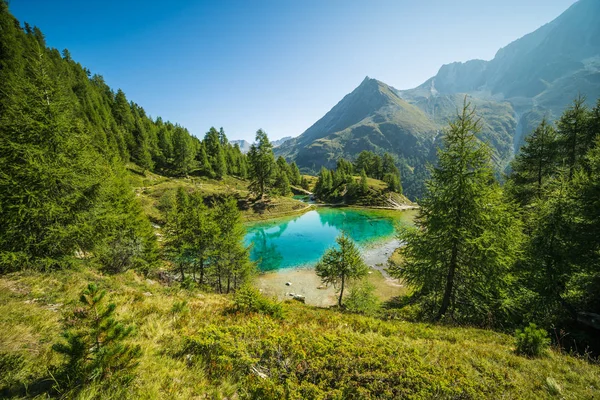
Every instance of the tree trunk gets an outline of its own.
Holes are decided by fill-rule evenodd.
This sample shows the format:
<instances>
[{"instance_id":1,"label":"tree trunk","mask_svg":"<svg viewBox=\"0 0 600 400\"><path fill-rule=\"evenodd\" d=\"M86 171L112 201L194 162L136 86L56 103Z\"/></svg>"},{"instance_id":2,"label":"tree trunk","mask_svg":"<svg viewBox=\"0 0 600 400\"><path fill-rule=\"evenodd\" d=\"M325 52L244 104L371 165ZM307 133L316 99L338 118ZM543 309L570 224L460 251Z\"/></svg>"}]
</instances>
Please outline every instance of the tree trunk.
<instances>
[{"instance_id":1,"label":"tree trunk","mask_svg":"<svg viewBox=\"0 0 600 400\"><path fill-rule=\"evenodd\" d=\"M202 285L204 282L204 260L201 258L199 263L200 267L200 278L199 283Z\"/></svg>"},{"instance_id":2,"label":"tree trunk","mask_svg":"<svg viewBox=\"0 0 600 400\"><path fill-rule=\"evenodd\" d=\"M344 290L345 280L345 275L342 275L341 287L340 294L338 302L338 305L341 309L342 305L342 299Z\"/></svg>"},{"instance_id":3,"label":"tree trunk","mask_svg":"<svg viewBox=\"0 0 600 400\"><path fill-rule=\"evenodd\" d=\"M220 265L217 270L218 280L218 288L220 295L222 292L222 285L221 274L221 270Z\"/></svg>"},{"instance_id":4,"label":"tree trunk","mask_svg":"<svg viewBox=\"0 0 600 400\"><path fill-rule=\"evenodd\" d=\"M445 314L449 306L452 295L453 289L453 284L457 263L457 246L455 245L452 250L451 258L448 272L446 286L444 295L441 307L435 319L437 322Z\"/></svg>"}]
</instances>

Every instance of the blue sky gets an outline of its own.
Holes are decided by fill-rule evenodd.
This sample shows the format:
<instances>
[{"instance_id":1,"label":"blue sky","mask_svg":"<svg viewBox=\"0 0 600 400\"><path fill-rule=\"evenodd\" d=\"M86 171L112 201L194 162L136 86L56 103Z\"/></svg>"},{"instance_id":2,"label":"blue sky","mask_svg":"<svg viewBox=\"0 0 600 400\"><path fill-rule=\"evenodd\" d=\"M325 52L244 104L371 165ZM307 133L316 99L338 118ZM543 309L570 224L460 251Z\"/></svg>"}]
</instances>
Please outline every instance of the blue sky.
<instances>
[{"instance_id":1,"label":"blue sky","mask_svg":"<svg viewBox=\"0 0 600 400\"><path fill-rule=\"evenodd\" d=\"M499 48L552 20L573 4L574 0L514 0L494 1L472 0L374 0L366 1L338 0L207 1L173 0L120 1L106 0L10 0L10 9L18 19L39 27L45 34L48 45L59 49L68 48L75 60L104 77L112 89L122 88L130 99L143 106L150 115L181 124L200 137L212 126L224 128L229 138L252 140L257 129L265 129L271 139L299 135L328 111L368 75L400 89L412 88L434 75L442 64L478 58L491 59Z\"/></svg>"}]
</instances>

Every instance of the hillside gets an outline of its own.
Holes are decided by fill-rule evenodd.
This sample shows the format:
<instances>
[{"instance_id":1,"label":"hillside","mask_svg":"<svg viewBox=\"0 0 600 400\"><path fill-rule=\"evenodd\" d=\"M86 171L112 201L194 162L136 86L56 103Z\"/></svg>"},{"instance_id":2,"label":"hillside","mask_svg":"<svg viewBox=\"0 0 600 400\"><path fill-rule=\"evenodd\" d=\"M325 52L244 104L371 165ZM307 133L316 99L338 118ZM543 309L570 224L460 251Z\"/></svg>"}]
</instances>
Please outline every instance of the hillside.
<instances>
[{"instance_id":1,"label":"hillside","mask_svg":"<svg viewBox=\"0 0 600 400\"><path fill-rule=\"evenodd\" d=\"M457 108L462 106L464 96L456 95L433 98L424 98L410 103L400 97L399 91L377 80L367 77L354 91L346 96L322 118L300 136L275 149L276 153L296 162L300 168L310 171L318 170L322 166L332 168L340 157L353 160L363 150L379 153L389 152L397 157L397 163L401 172L403 188L408 197L414 199L421 195L423 178L426 174L425 164L432 161L435 156L435 146L436 140L449 119L455 116ZM512 138L516 125L510 104L474 99L473 102L482 118L482 131L478 138L491 144L495 163L499 169L503 169L513 155Z\"/></svg>"},{"instance_id":2,"label":"hillside","mask_svg":"<svg viewBox=\"0 0 600 400\"><path fill-rule=\"evenodd\" d=\"M311 307L292 301L282 304L284 318L280 319L263 314L232 312L232 297L181 289L176 286L164 286L153 277L147 279L132 272L109 277L86 267L85 269L44 274L24 272L0 276L0 395L4 398L36 397L54 385L50 374L62 360L50 347L59 340L64 315L77 306L78 295L89 282L97 283L117 305L117 318L136 327L137 333L130 342L141 345L142 355L132 383L103 392L117 398L258 398L262 399L299 398L499 398L510 399L539 398L592 399L600 388L600 367L553 350L540 359L529 359L515 354L512 336L486 330L447 327L397 320L399 316L393 308L386 310L381 318L367 317ZM85 386L78 398L91 398L99 395L100 384Z\"/></svg>"},{"instance_id":3,"label":"hillside","mask_svg":"<svg viewBox=\"0 0 600 400\"><path fill-rule=\"evenodd\" d=\"M322 165L331 168L338 156L353 160L362 149L378 152L388 151L395 154L401 171L404 191L413 200L422 195L423 181L427 176L425 164L434 160L436 139L449 118L453 117L467 94L482 119L482 131L478 138L491 144L496 170L503 172L525 138L545 116L554 121L579 94L585 95L590 105L600 96L600 2L593 0L580 0L553 21L500 49L492 61L474 60L443 65L436 75L414 89L398 90L379 81L368 78L300 136L280 147L277 151L306 170L316 172Z\"/></svg>"}]
</instances>

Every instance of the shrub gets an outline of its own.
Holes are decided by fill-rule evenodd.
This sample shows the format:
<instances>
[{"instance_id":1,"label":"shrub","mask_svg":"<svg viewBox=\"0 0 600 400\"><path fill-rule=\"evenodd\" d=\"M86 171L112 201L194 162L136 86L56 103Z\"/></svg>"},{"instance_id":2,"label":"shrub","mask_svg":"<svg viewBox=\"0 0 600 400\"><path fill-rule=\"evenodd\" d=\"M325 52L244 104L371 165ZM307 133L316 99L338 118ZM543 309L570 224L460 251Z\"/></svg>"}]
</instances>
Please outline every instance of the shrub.
<instances>
[{"instance_id":1,"label":"shrub","mask_svg":"<svg viewBox=\"0 0 600 400\"><path fill-rule=\"evenodd\" d=\"M516 353L532 357L540 356L548 346L550 341L547 336L547 332L543 329L538 327L531 322L528 327L526 327L522 330L517 329L515 333L516 339Z\"/></svg>"},{"instance_id":2,"label":"shrub","mask_svg":"<svg viewBox=\"0 0 600 400\"><path fill-rule=\"evenodd\" d=\"M93 381L105 383L116 380L124 384L131 381L134 377L132 371L137 365L137 360L141 354L141 348L124 343L125 339L133 334L133 327L124 325L114 319L115 303L104 305L105 291L101 290L91 282L81 295L80 300L81 306L66 318L66 328L62 335L63 341L53 344L52 349L65 356L67 360L57 378L58 390L63 390L84 386Z\"/></svg>"},{"instance_id":3,"label":"shrub","mask_svg":"<svg viewBox=\"0 0 600 400\"><path fill-rule=\"evenodd\" d=\"M365 281L351 288L350 292L345 302L346 310L354 313L358 313L368 315L373 315L379 310L380 306L379 300L375 294L375 287L368 282Z\"/></svg>"},{"instance_id":4,"label":"shrub","mask_svg":"<svg viewBox=\"0 0 600 400\"><path fill-rule=\"evenodd\" d=\"M234 310L237 311L247 313L257 313L269 315L275 318L283 318L283 310L281 304L269 299L263 295L255 288L249 284L245 284L236 291L234 298Z\"/></svg>"}]
</instances>

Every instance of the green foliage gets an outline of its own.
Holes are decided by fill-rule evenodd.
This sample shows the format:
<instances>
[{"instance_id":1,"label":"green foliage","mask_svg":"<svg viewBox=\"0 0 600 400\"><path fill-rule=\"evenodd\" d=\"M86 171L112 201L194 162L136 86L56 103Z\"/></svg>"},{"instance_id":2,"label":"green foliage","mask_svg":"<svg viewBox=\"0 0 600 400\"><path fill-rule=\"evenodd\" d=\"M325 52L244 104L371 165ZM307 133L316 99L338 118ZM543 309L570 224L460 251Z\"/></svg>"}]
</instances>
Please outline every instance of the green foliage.
<instances>
[{"instance_id":1,"label":"green foliage","mask_svg":"<svg viewBox=\"0 0 600 400\"><path fill-rule=\"evenodd\" d=\"M288 175L285 171L279 170L276 175L274 183L274 187L280 196L287 196L291 193L290 184L288 177Z\"/></svg>"},{"instance_id":2,"label":"green foliage","mask_svg":"<svg viewBox=\"0 0 600 400\"><path fill-rule=\"evenodd\" d=\"M271 183L276 167L273 151L273 147L268 138L266 133L259 129L256 134L256 143L252 145L248 154L249 170L249 176L251 180L250 190L256 194L260 199L265 194L266 189L270 187Z\"/></svg>"},{"instance_id":3,"label":"green foliage","mask_svg":"<svg viewBox=\"0 0 600 400\"><path fill-rule=\"evenodd\" d=\"M82 293L80 299L81 307L74 310L73 314L68 317L62 341L53 345L53 350L66 357L66 361L58 377L59 391L63 391L83 386L95 381L106 384L116 381L124 385L128 384L135 376L133 372L141 355L141 346L132 346L124 342L134 333L133 327L124 325L114 319L115 304L104 305L105 291L99 289L96 284L90 283Z\"/></svg>"},{"instance_id":4,"label":"green foliage","mask_svg":"<svg viewBox=\"0 0 600 400\"><path fill-rule=\"evenodd\" d=\"M339 248L333 247L326 250L322 257L315 267L316 274L321 278L322 282L328 285L330 284L340 288L340 292L338 300L338 305L342 307L343 296L345 285L348 281L355 280L363 277L368 273L368 268L364 262L357 247L352 240L344 233L343 233L335 239Z\"/></svg>"},{"instance_id":5,"label":"green foliage","mask_svg":"<svg viewBox=\"0 0 600 400\"><path fill-rule=\"evenodd\" d=\"M257 313L267 315L277 319L283 318L283 309L280 303L269 299L260 293L256 288L249 284L244 284L235 293L233 310L237 312L248 313Z\"/></svg>"},{"instance_id":6,"label":"green foliage","mask_svg":"<svg viewBox=\"0 0 600 400\"><path fill-rule=\"evenodd\" d=\"M302 177L299 169L295 162L293 162L290 166L290 174L289 178L290 182L292 185L301 186L302 181Z\"/></svg>"},{"instance_id":7,"label":"green foliage","mask_svg":"<svg viewBox=\"0 0 600 400\"><path fill-rule=\"evenodd\" d=\"M362 281L359 284L351 286L350 291L345 303L346 311L368 315L372 315L376 314L380 307L380 302L375 293L375 286L366 281Z\"/></svg>"},{"instance_id":8,"label":"green foliage","mask_svg":"<svg viewBox=\"0 0 600 400\"><path fill-rule=\"evenodd\" d=\"M565 110L558 122L558 132L560 149L563 156L565 164L568 169L569 180L571 180L577 167L581 165L582 160L592 144L597 133L588 131L589 123L589 111L585 103L585 98L580 96L574 100L573 105Z\"/></svg>"},{"instance_id":9,"label":"green foliage","mask_svg":"<svg viewBox=\"0 0 600 400\"><path fill-rule=\"evenodd\" d=\"M526 327L523 330L517 329L515 333L516 343L516 353L532 357L539 357L545 352L550 342L547 333L544 329L539 328L533 323L531 323Z\"/></svg>"},{"instance_id":10,"label":"green foliage","mask_svg":"<svg viewBox=\"0 0 600 400\"><path fill-rule=\"evenodd\" d=\"M451 124L444 137L444 146L438 153L438 163L432 172L432 179L427 182L427 193L422 202L416 222L417 228L401 230L400 239L407 243L402 252L404 262L398 274L414 288L416 298L423 304L424 310L431 318L440 319L447 313L454 320L488 325L502 323L510 311L508 292L511 269L519 253L521 244L521 228L511 205L505 202L500 189L493 176L488 149L477 140L475 134L479 128L479 124L465 99L463 110Z\"/></svg>"},{"instance_id":11,"label":"green foliage","mask_svg":"<svg viewBox=\"0 0 600 400\"><path fill-rule=\"evenodd\" d=\"M309 190L309 183L306 177L302 176L301 180L300 185L304 190Z\"/></svg>"},{"instance_id":12,"label":"green foliage","mask_svg":"<svg viewBox=\"0 0 600 400\"><path fill-rule=\"evenodd\" d=\"M512 185L509 186L511 194L521 205L528 205L536 199L541 197L543 188L547 181L553 177L557 170L558 165L559 153L557 135L553 126L544 119L533 133L525 138L525 145L521 147L520 151L512 163L512 172L510 177Z\"/></svg>"},{"instance_id":13,"label":"green foliage","mask_svg":"<svg viewBox=\"0 0 600 400\"><path fill-rule=\"evenodd\" d=\"M361 194L367 194L369 190L367 178L367 176L364 168L362 169L361 170L360 183L359 185Z\"/></svg>"},{"instance_id":14,"label":"green foliage","mask_svg":"<svg viewBox=\"0 0 600 400\"><path fill-rule=\"evenodd\" d=\"M61 315L55 309L76 299L76 293L91 279L111 292L111 300L120 305L115 312L120 320L135 324L139 334L128 338L126 343L142 346L135 381L125 385L113 379L107 384L97 381L89 382L78 392L62 393L65 398L143 399L148 398L192 398L200 393L216 398L367 398L495 398L522 399L547 397L546 377L554 377L565 395L574 398L592 398L600 385L600 367L584 359L550 349L548 357L526 358L515 354L514 337L501 332L472 328L389 320L309 306L294 301L280 303L286 317L277 320L257 312L232 312L229 296L185 291L175 286L162 286L158 282L150 283L132 271L117 275L98 274L94 269L82 269L42 273L27 271L0 276L0 398L44 398L54 395L50 387L54 381L47 371L53 371L62 357L50 349L61 333ZM191 312L173 313L184 301Z\"/></svg>"},{"instance_id":15,"label":"green foliage","mask_svg":"<svg viewBox=\"0 0 600 400\"><path fill-rule=\"evenodd\" d=\"M166 193L165 207L167 223L165 227L165 254L175 265L181 277L181 281L211 286L220 293L228 293L242 285L252 276L255 266L249 260L249 253L243 242L245 232L236 200L232 197L227 197L211 209L204 204L204 199L197 193L188 194L181 186L175 196Z\"/></svg>"},{"instance_id":16,"label":"green foliage","mask_svg":"<svg viewBox=\"0 0 600 400\"><path fill-rule=\"evenodd\" d=\"M551 326L568 329L571 334L566 345L578 348L589 346L597 348L598 342L574 325L572 321L580 321L580 313L597 310L600 305L600 281L598 271L600 263L597 238L600 233L600 220L598 216L600 192L597 183L600 177L598 165L599 106L589 110L580 96L560 117L557 134L543 121L532 135L524 149L524 153L515 160L516 167L510 177L510 193L525 206L522 212L527 234L525 250L517 265L514 285L519 288L519 295L515 298L522 308L525 319L537 322L546 327Z\"/></svg>"}]
</instances>

